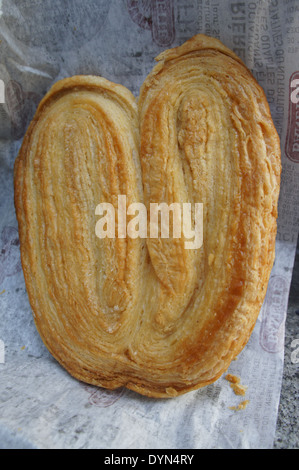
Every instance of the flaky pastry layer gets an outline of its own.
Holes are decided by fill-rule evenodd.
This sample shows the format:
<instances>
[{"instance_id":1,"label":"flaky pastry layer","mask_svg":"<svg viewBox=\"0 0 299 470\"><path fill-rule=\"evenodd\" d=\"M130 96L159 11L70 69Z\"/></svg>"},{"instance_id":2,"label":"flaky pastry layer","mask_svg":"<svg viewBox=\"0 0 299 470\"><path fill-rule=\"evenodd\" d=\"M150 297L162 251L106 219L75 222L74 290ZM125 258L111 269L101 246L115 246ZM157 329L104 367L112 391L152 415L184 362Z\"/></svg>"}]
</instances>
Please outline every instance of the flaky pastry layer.
<instances>
[{"instance_id":1,"label":"flaky pastry layer","mask_svg":"<svg viewBox=\"0 0 299 470\"><path fill-rule=\"evenodd\" d=\"M206 385L218 379L247 343L262 305L274 258L277 210L281 168L279 139L273 124L264 92L238 57L216 39L198 35L181 46L164 52L157 58L158 63L142 85L138 102L126 88L99 77L77 76L61 80L52 87L40 104L24 138L15 166L15 204L19 227L23 271L37 329L50 352L71 375L85 382L111 389L123 386L151 397L172 397ZM143 201L148 208L151 202L203 202L203 244L200 249L186 250L183 239L98 238L95 233L96 222L95 207L102 202L111 202L116 208L118 195L127 195L127 204Z\"/></svg>"}]
</instances>

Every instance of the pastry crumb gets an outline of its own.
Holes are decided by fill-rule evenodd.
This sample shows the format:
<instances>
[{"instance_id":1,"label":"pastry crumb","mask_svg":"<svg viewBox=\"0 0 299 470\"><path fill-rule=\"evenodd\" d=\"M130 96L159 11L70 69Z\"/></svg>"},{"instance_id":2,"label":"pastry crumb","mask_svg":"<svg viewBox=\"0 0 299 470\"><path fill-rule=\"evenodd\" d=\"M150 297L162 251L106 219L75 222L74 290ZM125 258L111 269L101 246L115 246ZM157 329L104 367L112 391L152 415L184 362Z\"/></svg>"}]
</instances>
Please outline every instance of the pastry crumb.
<instances>
[{"instance_id":1,"label":"pastry crumb","mask_svg":"<svg viewBox=\"0 0 299 470\"><path fill-rule=\"evenodd\" d=\"M236 395L239 395L244 396L246 392L247 388L248 387L241 384L240 383L240 379L239 377L232 374L227 374L225 377L226 380L230 382L230 385Z\"/></svg>"},{"instance_id":2,"label":"pastry crumb","mask_svg":"<svg viewBox=\"0 0 299 470\"><path fill-rule=\"evenodd\" d=\"M4 294L5 293L5 289L3 289L0 293L0 295Z\"/></svg>"},{"instance_id":3,"label":"pastry crumb","mask_svg":"<svg viewBox=\"0 0 299 470\"><path fill-rule=\"evenodd\" d=\"M236 395L244 396L246 392L247 388L247 387L237 383L231 383L230 385Z\"/></svg>"},{"instance_id":4,"label":"pastry crumb","mask_svg":"<svg viewBox=\"0 0 299 470\"><path fill-rule=\"evenodd\" d=\"M244 410L247 406L249 404L249 400L245 400L241 402L237 405L239 406L235 406L229 407L229 409L237 411L240 410Z\"/></svg>"},{"instance_id":5,"label":"pastry crumb","mask_svg":"<svg viewBox=\"0 0 299 470\"><path fill-rule=\"evenodd\" d=\"M240 383L240 379L239 377L232 374L227 374L225 377L226 380L233 384L237 384Z\"/></svg>"}]
</instances>

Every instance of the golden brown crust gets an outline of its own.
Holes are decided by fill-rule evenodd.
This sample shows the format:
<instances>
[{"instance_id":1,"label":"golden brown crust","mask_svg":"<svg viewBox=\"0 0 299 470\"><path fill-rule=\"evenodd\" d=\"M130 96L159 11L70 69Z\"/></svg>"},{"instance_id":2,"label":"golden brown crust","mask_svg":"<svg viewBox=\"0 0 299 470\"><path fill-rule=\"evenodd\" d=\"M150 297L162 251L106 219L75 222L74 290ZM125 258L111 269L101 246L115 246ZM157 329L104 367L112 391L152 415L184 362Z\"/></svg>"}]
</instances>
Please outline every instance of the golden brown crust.
<instances>
[{"instance_id":1,"label":"golden brown crust","mask_svg":"<svg viewBox=\"0 0 299 470\"><path fill-rule=\"evenodd\" d=\"M280 176L280 146L264 93L240 59L217 40L198 35L179 47L161 54L158 63L142 85L138 105L128 90L99 77L77 76L58 82L43 99L27 132L15 166L15 204L19 226L22 261L27 289L39 333L53 356L75 377L83 381L112 389L123 385L144 395L155 397L175 396L211 383L220 377L248 341L262 304L274 258L277 210ZM204 206L204 236L202 249L184 250L184 239L98 239L95 234L96 217L94 208L101 202L112 202L115 206L118 194L127 194L127 204L144 201L147 206L152 202L202 202Z\"/></svg>"}]
</instances>

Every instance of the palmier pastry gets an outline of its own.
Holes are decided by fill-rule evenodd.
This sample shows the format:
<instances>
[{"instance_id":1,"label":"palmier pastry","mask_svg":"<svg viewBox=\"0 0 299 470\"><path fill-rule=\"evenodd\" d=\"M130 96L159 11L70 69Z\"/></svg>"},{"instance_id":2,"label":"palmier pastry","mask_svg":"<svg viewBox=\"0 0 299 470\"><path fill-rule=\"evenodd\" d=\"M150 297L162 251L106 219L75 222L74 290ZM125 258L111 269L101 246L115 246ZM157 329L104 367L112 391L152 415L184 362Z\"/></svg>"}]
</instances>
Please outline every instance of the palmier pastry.
<instances>
[{"instance_id":1,"label":"palmier pastry","mask_svg":"<svg viewBox=\"0 0 299 470\"><path fill-rule=\"evenodd\" d=\"M19 227L22 263L28 293L38 331L50 352L71 375L82 381L110 389L123 386L151 397L173 397L212 383L221 376L248 341L263 302L274 257L277 210L281 168L279 139L273 124L265 95L249 71L235 54L216 39L198 35L181 46L164 52L157 58L158 62L142 86L138 103L127 89L102 78L91 76L77 76L57 82L41 102L24 138L15 166L15 204ZM98 238L95 233L97 205L105 201L117 207L118 195L126 195L126 204L143 203L147 209L151 203L203 203L203 242L200 248L186 249L184 237Z\"/></svg>"}]
</instances>

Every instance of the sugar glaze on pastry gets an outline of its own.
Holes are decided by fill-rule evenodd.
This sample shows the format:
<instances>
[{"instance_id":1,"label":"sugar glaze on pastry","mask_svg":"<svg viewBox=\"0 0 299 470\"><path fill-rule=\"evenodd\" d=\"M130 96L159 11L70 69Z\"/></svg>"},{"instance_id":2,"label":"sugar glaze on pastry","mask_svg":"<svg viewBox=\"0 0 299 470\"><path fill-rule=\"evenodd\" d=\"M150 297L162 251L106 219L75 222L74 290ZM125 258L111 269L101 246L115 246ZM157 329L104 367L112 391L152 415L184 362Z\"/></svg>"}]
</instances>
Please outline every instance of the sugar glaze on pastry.
<instances>
[{"instance_id":1,"label":"sugar glaze on pastry","mask_svg":"<svg viewBox=\"0 0 299 470\"><path fill-rule=\"evenodd\" d=\"M57 82L41 102L24 138L15 166L15 204L19 227L22 262L26 285L37 329L50 352L71 375L82 381L110 389L122 386L151 397L173 397L212 383L221 376L247 343L261 308L274 259L277 211L281 167L279 139L273 124L264 92L239 58L218 40L198 34L180 47L168 50L159 55L157 64L142 85L138 102L127 88L96 76L75 76ZM151 202L203 202L203 246L197 250L185 250L184 239L97 238L95 207L102 202L116 203L119 194L127 196L127 203L142 202L148 207Z\"/></svg>"}]
</instances>

